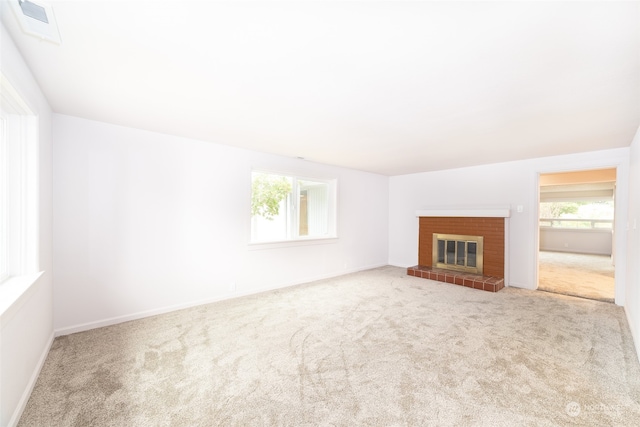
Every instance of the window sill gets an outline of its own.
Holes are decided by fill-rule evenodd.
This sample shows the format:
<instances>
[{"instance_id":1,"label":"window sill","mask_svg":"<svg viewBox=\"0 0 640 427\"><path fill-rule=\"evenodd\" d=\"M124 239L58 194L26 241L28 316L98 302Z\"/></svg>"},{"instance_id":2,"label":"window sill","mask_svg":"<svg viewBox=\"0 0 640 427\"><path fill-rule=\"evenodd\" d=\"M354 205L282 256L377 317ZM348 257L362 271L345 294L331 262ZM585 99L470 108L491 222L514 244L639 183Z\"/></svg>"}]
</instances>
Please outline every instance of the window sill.
<instances>
[{"instance_id":1,"label":"window sill","mask_svg":"<svg viewBox=\"0 0 640 427\"><path fill-rule=\"evenodd\" d=\"M614 229L600 228L584 228L556 227L540 226L540 230L551 231L559 231L566 232L568 231L582 233L612 233Z\"/></svg>"},{"instance_id":2,"label":"window sill","mask_svg":"<svg viewBox=\"0 0 640 427\"><path fill-rule=\"evenodd\" d=\"M44 272L29 274L11 278L0 284L0 326L9 321L13 316L32 294L36 287L34 285Z\"/></svg>"},{"instance_id":3,"label":"window sill","mask_svg":"<svg viewBox=\"0 0 640 427\"><path fill-rule=\"evenodd\" d=\"M318 238L302 239L282 241L270 242L257 242L249 243L249 250L259 250L272 249L293 247L300 246L318 245L329 244L334 244L338 242L338 237L327 237L325 238Z\"/></svg>"}]
</instances>

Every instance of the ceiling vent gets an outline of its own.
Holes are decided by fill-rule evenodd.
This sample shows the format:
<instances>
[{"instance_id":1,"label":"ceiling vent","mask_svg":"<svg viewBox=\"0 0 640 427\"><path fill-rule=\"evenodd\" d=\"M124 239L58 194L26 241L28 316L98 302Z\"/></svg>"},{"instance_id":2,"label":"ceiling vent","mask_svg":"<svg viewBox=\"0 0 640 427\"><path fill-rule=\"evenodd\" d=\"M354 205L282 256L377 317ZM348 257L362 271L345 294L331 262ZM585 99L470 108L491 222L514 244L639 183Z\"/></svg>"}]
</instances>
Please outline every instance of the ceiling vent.
<instances>
[{"instance_id":1,"label":"ceiling vent","mask_svg":"<svg viewBox=\"0 0 640 427\"><path fill-rule=\"evenodd\" d=\"M12 0L10 3L20 25L23 31L28 34L39 38L45 40L60 44L61 40L55 17L51 5L45 3L40 1L18 0Z\"/></svg>"}]
</instances>

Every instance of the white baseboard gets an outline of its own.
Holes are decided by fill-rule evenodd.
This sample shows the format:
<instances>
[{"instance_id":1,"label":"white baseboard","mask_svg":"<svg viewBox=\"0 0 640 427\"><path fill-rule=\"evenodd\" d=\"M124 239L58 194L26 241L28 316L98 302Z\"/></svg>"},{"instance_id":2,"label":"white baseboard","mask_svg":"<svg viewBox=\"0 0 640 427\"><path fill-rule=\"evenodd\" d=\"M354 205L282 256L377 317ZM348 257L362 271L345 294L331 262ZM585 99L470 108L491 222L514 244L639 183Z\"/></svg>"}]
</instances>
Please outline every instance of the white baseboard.
<instances>
[{"instance_id":1,"label":"white baseboard","mask_svg":"<svg viewBox=\"0 0 640 427\"><path fill-rule=\"evenodd\" d=\"M126 315L118 316L95 321L57 329L54 332L56 337L62 336L94 329L113 325L129 321L136 320L196 306L207 304L235 297L237 295L226 295L204 300L203 300L163 307L155 309L147 310Z\"/></svg>"},{"instance_id":2,"label":"white baseboard","mask_svg":"<svg viewBox=\"0 0 640 427\"><path fill-rule=\"evenodd\" d=\"M355 269L345 270L338 273L334 273L309 277L301 281L281 283L273 286L255 289L245 292L236 292L207 299L194 301L170 306L163 307L105 319L57 329L54 332L56 337L89 330L153 316L193 307L230 299L256 294L303 284L371 269L386 266L386 263L382 263Z\"/></svg>"},{"instance_id":3,"label":"white baseboard","mask_svg":"<svg viewBox=\"0 0 640 427\"><path fill-rule=\"evenodd\" d=\"M52 332L39 358L36 368L32 374L13 414L8 424L8 427L15 427L18 423L30 397L51 348L54 338L54 333Z\"/></svg>"}]
</instances>

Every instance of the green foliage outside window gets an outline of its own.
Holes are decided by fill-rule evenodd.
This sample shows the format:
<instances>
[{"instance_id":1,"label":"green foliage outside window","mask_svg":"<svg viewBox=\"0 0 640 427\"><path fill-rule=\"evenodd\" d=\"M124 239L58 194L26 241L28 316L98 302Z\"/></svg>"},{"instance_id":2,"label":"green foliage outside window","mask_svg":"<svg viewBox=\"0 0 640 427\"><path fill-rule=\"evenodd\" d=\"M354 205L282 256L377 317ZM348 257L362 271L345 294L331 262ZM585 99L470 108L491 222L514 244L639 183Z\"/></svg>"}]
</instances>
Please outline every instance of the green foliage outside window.
<instances>
[{"instance_id":1,"label":"green foliage outside window","mask_svg":"<svg viewBox=\"0 0 640 427\"><path fill-rule=\"evenodd\" d=\"M586 204L585 202L548 202L540 204L540 218L561 218L570 215L577 214L580 206Z\"/></svg>"},{"instance_id":2,"label":"green foliage outside window","mask_svg":"<svg viewBox=\"0 0 640 427\"><path fill-rule=\"evenodd\" d=\"M288 196L292 189L292 185L290 181L287 177L276 175L261 173L253 173L252 178L252 197L251 212L252 216L261 216L269 220L273 220L279 213L280 204Z\"/></svg>"},{"instance_id":3,"label":"green foliage outside window","mask_svg":"<svg viewBox=\"0 0 640 427\"><path fill-rule=\"evenodd\" d=\"M606 201L588 201L566 202L544 202L540 203L540 227L564 228L593 229L612 229L614 213L614 204L612 200Z\"/></svg>"}]
</instances>

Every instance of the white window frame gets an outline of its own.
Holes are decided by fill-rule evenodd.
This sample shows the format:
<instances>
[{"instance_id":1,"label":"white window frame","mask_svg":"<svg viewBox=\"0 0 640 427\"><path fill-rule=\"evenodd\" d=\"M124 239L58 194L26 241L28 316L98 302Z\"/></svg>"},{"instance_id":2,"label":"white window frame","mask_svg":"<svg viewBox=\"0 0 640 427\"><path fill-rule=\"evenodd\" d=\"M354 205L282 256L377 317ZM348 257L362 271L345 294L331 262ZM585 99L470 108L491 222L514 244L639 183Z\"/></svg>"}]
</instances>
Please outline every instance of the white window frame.
<instances>
[{"instance_id":1,"label":"white window frame","mask_svg":"<svg viewBox=\"0 0 640 427\"><path fill-rule=\"evenodd\" d=\"M8 214L7 210L8 202L7 184L8 178L8 169L9 163L7 159L7 131L6 133L7 121L4 112L0 109L0 283L4 282L9 276L9 259L8 255L9 251L8 234Z\"/></svg>"},{"instance_id":2,"label":"white window frame","mask_svg":"<svg viewBox=\"0 0 640 427\"><path fill-rule=\"evenodd\" d=\"M311 176L287 171L255 168L251 170L250 181L252 184L253 173L260 173L283 176L292 179L292 186L291 195L296 195L300 194L299 181L313 181L327 184L328 188L328 205L327 234L320 236L316 235L308 236L299 236L299 227L300 207L296 197L289 197L286 205L289 210L289 216L290 220L287 229L287 239L261 241L263 240L254 240L252 224L250 227L250 245L266 247L277 246L292 244L311 244L324 243L336 240L338 227L337 226L338 182L337 178L331 178ZM253 221L253 216L250 215L250 221ZM250 183L250 197L252 186Z\"/></svg>"},{"instance_id":3,"label":"white window frame","mask_svg":"<svg viewBox=\"0 0 640 427\"><path fill-rule=\"evenodd\" d=\"M0 241L0 263L4 265L0 270L0 287L14 279L37 273L38 265L38 119L7 79L0 72L0 113L3 124L3 133L0 145L1 156L0 199L0 230L2 234Z\"/></svg>"}]
</instances>

